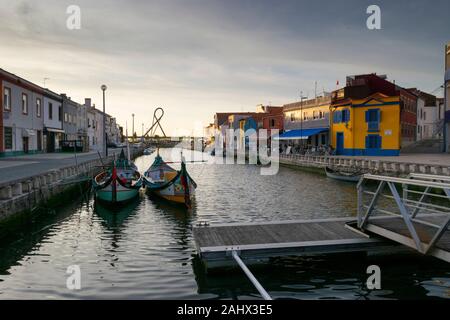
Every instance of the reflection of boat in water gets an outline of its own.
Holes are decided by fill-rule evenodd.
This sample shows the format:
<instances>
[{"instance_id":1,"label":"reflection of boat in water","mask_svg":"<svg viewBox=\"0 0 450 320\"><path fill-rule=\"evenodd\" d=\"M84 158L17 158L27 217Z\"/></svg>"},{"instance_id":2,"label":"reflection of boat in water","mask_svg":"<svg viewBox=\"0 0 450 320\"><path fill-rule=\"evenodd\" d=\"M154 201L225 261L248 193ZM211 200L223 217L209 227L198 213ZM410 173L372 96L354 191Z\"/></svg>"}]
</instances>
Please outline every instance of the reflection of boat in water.
<instances>
[{"instance_id":1,"label":"reflection of boat in water","mask_svg":"<svg viewBox=\"0 0 450 320\"><path fill-rule=\"evenodd\" d=\"M112 168L103 171L93 179L93 186L97 199L111 204L122 203L130 200L137 196L142 185L142 176L137 170L136 166L130 160L125 158L125 155L123 149L118 159L113 162Z\"/></svg>"},{"instance_id":2,"label":"reflection of boat in water","mask_svg":"<svg viewBox=\"0 0 450 320\"><path fill-rule=\"evenodd\" d=\"M195 189L197 186L194 180L189 175L187 171L184 159L181 162L181 169L178 171L169 166L161 157L158 153L153 163L144 175L144 185L146 186L146 190L162 198L175 203L182 204L187 207L190 208L192 204L192 199L194 195Z\"/></svg>"},{"instance_id":3,"label":"reflection of boat in water","mask_svg":"<svg viewBox=\"0 0 450 320\"><path fill-rule=\"evenodd\" d=\"M96 214L102 218L105 222L108 227L115 227L119 226L133 214L136 212L135 210L137 206L138 206L140 202L138 198L135 198L128 202L123 206L116 207L106 206L99 202L95 202L94 209Z\"/></svg>"},{"instance_id":4,"label":"reflection of boat in water","mask_svg":"<svg viewBox=\"0 0 450 320\"><path fill-rule=\"evenodd\" d=\"M351 171L335 170L329 167L326 167L325 170L327 177L338 180L350 182L358 182L363 174L361 171Z\"/></svg>"}]
</instances>

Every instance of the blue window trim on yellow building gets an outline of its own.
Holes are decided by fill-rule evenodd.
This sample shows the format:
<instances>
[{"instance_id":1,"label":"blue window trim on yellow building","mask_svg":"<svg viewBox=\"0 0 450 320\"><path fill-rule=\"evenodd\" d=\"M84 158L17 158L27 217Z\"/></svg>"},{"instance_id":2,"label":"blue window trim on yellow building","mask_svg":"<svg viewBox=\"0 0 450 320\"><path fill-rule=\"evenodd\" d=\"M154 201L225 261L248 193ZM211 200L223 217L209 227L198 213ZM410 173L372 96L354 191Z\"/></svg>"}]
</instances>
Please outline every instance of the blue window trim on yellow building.
<instances>
[{"instance_id":1,"label":"blue window trim on yellow building","mask_svg":"<svg viewBox=\"0 0 450 320\"><path fill-rule=\"evenodd\" d=\"M366 111L365 112L365 120L368 125L368 131L371 132L378 132L381 120L381 111L378 107L377 109L370 109Z\"/></svg>"},{"instance_id":2,"label":"blue window trim on yellow building","mask_svg":"<svg viewBox=\"0 0 450 320\"><path fill-rule=\"evenodd\" d=\"M350 121L350 110L346 108L347 109L339 110L335 110L333 113L333 123L346 123Z\"/></svg>"},{"instance_id":3,"label":"blue window trim on yellow building","mask_svg":"<svg viewBox=\"0 0 450 320\"><path fill-rule=\"evenodd\" d=\"M344 148L340 154L339 152L339 155L352 156L399 156L400 151L399 150L389 149L350 149Z\"/></svg>"},{"instance_id":4,"label":"blue window trim on yellow building","mask_svg":"<svg viewBox=\"0 0 450 320\"><path fill-rule=\"evenodd\" d=\"M382 138L380 135L376 134L370 134L366 136L365 143L365 148L368 149L381 149L382 143Z\"/></svg>"}]
</instances>

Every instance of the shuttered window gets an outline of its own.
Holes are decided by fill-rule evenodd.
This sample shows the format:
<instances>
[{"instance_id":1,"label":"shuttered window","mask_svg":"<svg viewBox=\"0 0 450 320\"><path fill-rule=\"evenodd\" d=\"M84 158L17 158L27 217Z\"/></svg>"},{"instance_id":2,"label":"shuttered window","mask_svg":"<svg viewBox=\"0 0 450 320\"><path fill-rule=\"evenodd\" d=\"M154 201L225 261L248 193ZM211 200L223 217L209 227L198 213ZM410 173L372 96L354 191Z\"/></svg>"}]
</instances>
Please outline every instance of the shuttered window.
<instances>
[{"instance_id":1,"label":"shuttered window","mask_svg":"<svg viewBox=\"0 0 450 320\"><path fill-rule=\"evenodd\" d=\"M366 142L365 140L366 145L366 149L380 149L381 147L381 145L382 137L378 135L369 135L367 136L366 137Z\"/></svg>"},{"instance_id":2,"label":"shuttered window","mask_svg":"<svg viewBox=\"0 0 450 320\"><path fill-rule=\"evenodd\" d=\"M379 131L379 126L381 119L381 110L379 109L370 109L365 112L365 121L367 122L368 126L368 131L370 132L374 132Z\"/></svg>"}]
</instances>

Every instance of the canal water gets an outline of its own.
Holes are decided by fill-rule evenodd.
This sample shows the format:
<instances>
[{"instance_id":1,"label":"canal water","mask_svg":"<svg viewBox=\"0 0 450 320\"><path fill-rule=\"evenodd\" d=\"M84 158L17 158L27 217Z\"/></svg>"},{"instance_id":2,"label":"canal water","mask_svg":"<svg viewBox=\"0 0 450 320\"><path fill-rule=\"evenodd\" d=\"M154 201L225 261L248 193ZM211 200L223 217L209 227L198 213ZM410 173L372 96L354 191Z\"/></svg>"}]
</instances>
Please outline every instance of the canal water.
<instances>
[{"instance_id":1,"label":"canal water","mask_svg":"<svg viewBox=\"0 0 450 320\"><path fill-rule=\"evenodd\" d=\"M258 293L240 270L224 273L205 273L196 254L191 228L202 220L212 223L237 222L254 222L293 219L305 219L354 216L356 212L356 198L355 185L331 180L319 174L281 167L275 176L261 176L261 167L250 165L226 165L193 163L188 165L189 172L198 184L194 206L190 212L150 197L142 193L138 199L115 213L95 204L92 194L86 194L83 199L75 199L63 207L51 210L37 221L5 239L0 240L0 299L216 299L260 299ZM292 258L276 259L263 266L251 269L273 298L296 299L421 299L450 297L450 271L447 264L430 258L366 258L356 254L311 258ZM381 290L370 291L366 288L367 266L377 264L381 269ZM72 291L66 288L67 268L72 265L79 265L81 272L81 290ZM161 154L166 161L179 161L179 149L162 149ZM135 163L143 173L151 163L154 155L137 158ZM203 154L184 152L187 159L207 159Z\"/></svg>"}]
</instances>

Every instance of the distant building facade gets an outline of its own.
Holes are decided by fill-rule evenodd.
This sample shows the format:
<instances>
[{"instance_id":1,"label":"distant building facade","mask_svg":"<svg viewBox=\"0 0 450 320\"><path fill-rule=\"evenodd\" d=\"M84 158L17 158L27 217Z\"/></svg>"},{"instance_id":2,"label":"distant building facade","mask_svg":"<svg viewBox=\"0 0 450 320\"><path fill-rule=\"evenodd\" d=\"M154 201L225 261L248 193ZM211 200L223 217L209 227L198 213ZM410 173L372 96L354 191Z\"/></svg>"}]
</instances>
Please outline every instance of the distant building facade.
<instances>
[{"instance_id":1,"label":"distant building facade","mask_svg":"<svg viewBox=\"0 0 450 320\"><path fill-rule=\"evenodd\" d=\"M306 144L315 147L329 144L329 131L330 123L329 116L330 110L331 96L328 94L327 96L319 97L304 101L287 104L283 106L284 120L284 129L286 132L291 131L279 137L283 141L307 140Z\"/></svg>"},{"instance_id":2,"label":"distant building facade","mask_svg":"<svg viewBox=\"0 0 450 320\"><path fill-rule=\"evenodd\" d=\"M19 155L25 153L34 153L43 151L43 133L44 121L43 108L44 98L42 88L30 82L4 70L0 69L0 85L2 93L0 99L1 110L0 115L0 156Z\"/></svg>"},{"instance_id":3,"label":"distant building facade","mask_svg":"<svg viewBox=\"0 0 450 320\"><path fill-rule=\"evenodd\" d=\"M395 156L399 155L401 143L401 105L399 97L390 97L380 93L376 93L364 99L354 99L348 98L334 102L331 106L331 143L336 155L363 156Z\"/></svg>"},{"instance_id":4,"label":"distant building facade","mask_svg":"<svg viewBox=\"0 0 450 320\"><path fill-rule=\"evenodd\" d=\"M401 119L401 146L404 147L416 142L417 132L417 96L408 90L399 86L394 83L387 80L387 76L374 74L367 74L351 76L347 76L346 87L335 91L332 94L332 103L335 103L340 100L349 99L364 99L376 93L380 93L392 97L399 97L400 101Z\"/></svg>"}]
</instances>

